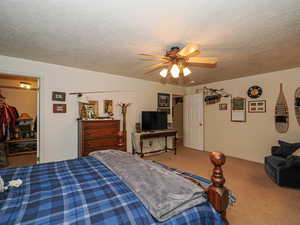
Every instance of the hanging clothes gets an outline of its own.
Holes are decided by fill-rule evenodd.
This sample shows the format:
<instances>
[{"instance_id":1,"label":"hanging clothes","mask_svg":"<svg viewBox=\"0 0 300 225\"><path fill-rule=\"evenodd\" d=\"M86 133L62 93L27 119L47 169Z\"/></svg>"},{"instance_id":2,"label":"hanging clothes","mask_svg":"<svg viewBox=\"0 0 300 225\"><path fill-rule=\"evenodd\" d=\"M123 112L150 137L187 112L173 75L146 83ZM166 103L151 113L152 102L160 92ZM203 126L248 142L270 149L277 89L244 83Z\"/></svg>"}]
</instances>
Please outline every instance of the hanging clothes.
<instances>
[{"instance_id":1,"label":"hanging clothes","mask_svg":"<svg viewBox=\"0 0 300 225\"><path fill-rule=\"evenodd\" d=\"M9 140L14 138L15 130L16 126L16 122L19 115L17 110L15 107L7 105L6 103L2 103L1 105L0 103L0 141Z\"/></svg>"}]
</instances>

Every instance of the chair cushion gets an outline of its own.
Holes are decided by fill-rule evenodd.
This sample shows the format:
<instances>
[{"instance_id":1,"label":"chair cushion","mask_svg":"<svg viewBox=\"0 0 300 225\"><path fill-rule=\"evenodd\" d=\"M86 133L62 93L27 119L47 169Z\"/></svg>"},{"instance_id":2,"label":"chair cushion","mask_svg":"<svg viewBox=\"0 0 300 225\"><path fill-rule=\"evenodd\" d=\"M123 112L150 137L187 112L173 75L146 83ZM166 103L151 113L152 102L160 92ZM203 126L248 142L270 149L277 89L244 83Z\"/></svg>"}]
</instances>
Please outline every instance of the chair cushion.
<instances>
[{"instance_id":1,"label":"chair cushion","mask_svg":"<svg viewBox=\"0 0 300 225\"><path fill-rule=\"evenodd\" d=\"M292 154L299 148L300 148L300 143L290 143L279 140L278 142L280 146L281 151L281 155L284 157L286 157Z\"/></svg>"}]
</instances>

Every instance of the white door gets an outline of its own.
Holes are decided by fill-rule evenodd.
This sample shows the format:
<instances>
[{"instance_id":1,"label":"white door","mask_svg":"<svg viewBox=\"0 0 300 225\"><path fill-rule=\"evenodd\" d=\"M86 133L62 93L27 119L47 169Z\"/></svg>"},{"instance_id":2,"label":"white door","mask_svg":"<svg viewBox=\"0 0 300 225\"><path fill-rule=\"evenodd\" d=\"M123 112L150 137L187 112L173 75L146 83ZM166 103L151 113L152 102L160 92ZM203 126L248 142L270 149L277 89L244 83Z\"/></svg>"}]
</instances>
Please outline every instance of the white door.
<instances>
[{"instance_id":1,"label":"white door","mask_svg":"<svg viewBox=\"0 0 300 225\"><path fill-rule=\"evenodd\" d=\"M203 94L201 93L199 94L188 95L184 96L183 106L184 116L184 146L198 150L204 150L204 134L203 113Z\"/></svg>"}]
</instances>

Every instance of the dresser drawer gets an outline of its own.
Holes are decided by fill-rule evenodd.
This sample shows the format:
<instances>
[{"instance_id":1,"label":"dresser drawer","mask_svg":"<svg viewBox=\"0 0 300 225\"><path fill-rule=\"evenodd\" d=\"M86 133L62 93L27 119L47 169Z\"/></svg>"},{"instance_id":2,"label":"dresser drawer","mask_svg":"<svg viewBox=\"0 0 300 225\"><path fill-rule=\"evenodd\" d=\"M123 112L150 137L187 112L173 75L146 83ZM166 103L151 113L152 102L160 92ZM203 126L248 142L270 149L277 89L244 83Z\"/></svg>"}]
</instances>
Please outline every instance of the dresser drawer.
<instances>
[{"instance_id":1,"label":"dresser drawer","mask_svg":"<svg viewBox=\"0 0 300 225\"><path fill-rule=\"evenodd\" d=\"M82 122L82 125L83 129L92 128L110 128L114 127L118 129L120 126L120 121L118 120L111 120L113 121L107 120L109 121L100 121L86 122Z\"/></svg>"},{"instance_id":2,"label":"dresser drawer","mask_svg":"<svg viewBox=\"0 0 300 225\"><path fill-rule=\"evenodd\" d=\"M103 137L86 141L85 140L84 145L83 143L84 149L90 149L105 148L111 146L117 146L117 142L118 140L116 136L114 137Z\"/></svg>"},{"instance_id":3,"label":"dresser drawer","mask_svg":"<svg viewBox=\"0 0 300 225\"><path fill-rule=\"evenodd\" d=\"M84 128L83 133L83 138L86 140L93 139L101 137L111 136L115 136L118 132L120 130L116 127L100 127L96 128Z\"/></svg>"}]
</instances>

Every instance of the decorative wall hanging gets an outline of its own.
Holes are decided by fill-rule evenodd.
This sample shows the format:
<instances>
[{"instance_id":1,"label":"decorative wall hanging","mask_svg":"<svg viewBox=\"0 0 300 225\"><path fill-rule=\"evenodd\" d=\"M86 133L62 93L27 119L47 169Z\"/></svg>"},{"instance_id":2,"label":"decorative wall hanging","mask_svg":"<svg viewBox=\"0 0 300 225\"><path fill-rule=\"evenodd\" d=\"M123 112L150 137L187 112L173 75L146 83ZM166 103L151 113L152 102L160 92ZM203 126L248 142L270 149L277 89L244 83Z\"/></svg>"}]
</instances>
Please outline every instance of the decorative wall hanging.
<instances>
[{"instance_id":1,"label":"decorative wall hanging","mask_svg":"<svg viewBox=\"0 0 300 225\"><path fill-rule=\"evenodd\" d=\"M223 88L222 89L218 89L203 87L204 88L196 89L196 93L203 92L204 100L207 105L210 104L214 104L220 102L221 98L224 97L229 97L232 95L226 92L225 92Z\"/></svg>"},{"instance_id":2,"label":"decorative wall hanging","mask_svg":"<svg viewBox=\"0 0 300 225\"><path fill-rule=\"evenodd\" d=\"M248 101L248 112L251 113L265 113L266 111L266 100L260 100L258 101Z\"/></svg>"},{"instance_id":3,"label":"decorative wall hanging","mask_svg":"<svg viewBox=\"0 0 300 225\"><path fill-rule=\"evenodd\" d=\"M219 94L215 94L217 95L213 95L205 96L204 100L207 105L212 104L213 104L217 103L221 101L221 97L223 97Z\"/></svg>"},{"instance_id":4,"label":"decorative wall hanging","mask_svg":"<svg viewBox=\"0 0 300 225\"><path fill-rule=\"evenodd\" d=\"M250 98L259 98L262 94L263 91L261 87L257 86L253 86L249 88L247 93Z\"/></svg>"},{"instance_id":5,"label":"decorative wall hanging","mask_svg":"<svg viewBox=\"0 0 300 225\"><path fill-rule=\"evenodd\" d=\"M289 117L288 106L283 91L283 86L281 82L280 87L280 91L275 108L275 126L276 130L280 133L285 133L288 131L289 125Z\"/></svg>"},{"instance_id":6,"label":"decorative wall hanging","mask_svg":"<svg viewBox=\"0 0 300 225\"><path fill-rule=\"evenodd\" d=\"M170 94L162 93L158 93L158 108L163 107L170 107Z\"/></svg>"},{"instance_id":7,"label":"decorative wall hanging","mask_svg":"<svg viewBox=\"0 0 300 225\"><path fill-rule=\"evenodd\" d=\"M66 113L66 104L53 104L53 113Z\"/></svg>"},{"instance_id":8,"label":"decorative wall hanging","mask_svg":"<svg viewBox=\"0 0 300 225\"><path fill-rule=\"evenodd\" d=\"M111 100L104 100L104 113L109 115L112 116L113 116L113 101Z\"/></svg>"},{"instance_id":9,"label":"decorative wall hanging","mask_svg":"<svg viewBox=\"0 0 300 225\"><path fill-rule=\"evenodd\" d=\"M227 110L227 104L226 103L223 103L219 104L219 110Z\"/></svg>"},{"instance_id":10,"label":"decorative wall hanging","mask_svg":"<svg viewBox=\"0 0 300 225\"><path fill-rule=\"evenodd\" d=\"M81 119L94 119L98 117L98 101L88 101L88 103L85 103L79 102L79 114Z\"/></svg>"},{"instance_id":11,"label":"decorative wall hanging","mask_svg":"<svg viewBox=\"0 0 300 225\"><path fill-rule=\"evenodd\" d=\"M296 89L295 94L295 114L299 125L300 127L300 87Z\"/></svg>"},{"instance_id":12,"label":"decorative wall hanging","mask_svg":"<svg viewBox=\"0 0 300 225\"><path fill-rule=\"evenodd\" d=\"M64 92L52 92L52 100L55 101L65 101L66 95L66 93Z\"/></svg>"},{"instance_id":13,"label":"decorative wall hanging","mask_svg":"<svg viewBox=\"0 0 300 225\"><path fill-rule=\"evenodd\" d=\"M246 99L241 97L234 97L236 98L232 98L231 105L231 121L234 122L246 122Z\"/></svg>"}]
</instances>

